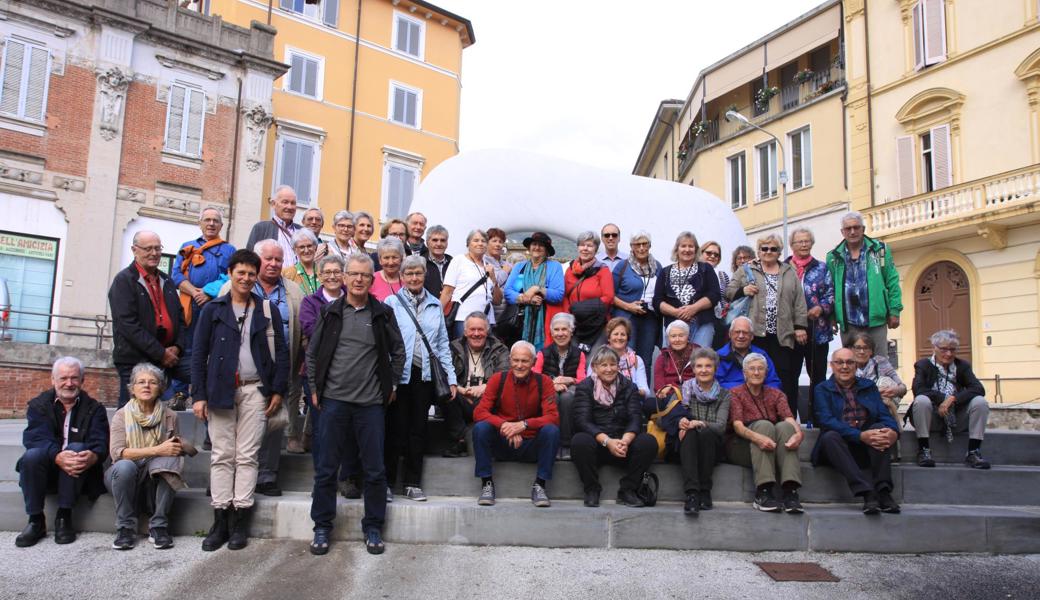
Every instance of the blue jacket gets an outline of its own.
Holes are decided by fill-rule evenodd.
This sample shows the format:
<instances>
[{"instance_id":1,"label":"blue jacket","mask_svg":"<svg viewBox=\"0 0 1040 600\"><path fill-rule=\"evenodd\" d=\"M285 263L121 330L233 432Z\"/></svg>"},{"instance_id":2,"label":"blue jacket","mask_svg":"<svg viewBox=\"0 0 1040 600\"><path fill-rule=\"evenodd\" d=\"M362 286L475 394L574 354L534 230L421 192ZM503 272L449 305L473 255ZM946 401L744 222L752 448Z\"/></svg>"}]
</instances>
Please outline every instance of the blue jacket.
<instances>
[{"instance_id":1,"label":"blue jacket","mask_svg":"<svg viewBox=\"0 0 1040 600\"><path fill-rule=\"evenodd\" d=\"M200 265L190 265L187 278L182 274L183 256L179 251L171 269L170 278L177 287L186 280L196 287L201 288L207 284L216 280L222 274L227 274L229 258L237 248L226 242L203 251L205 262ZM202 247L207 241L201 237L181 245L182 250L186 246Z\"/></svg>"},{"instance_id":2,"label":"blue jacket","mask_svg":"<svg viewBox=\"0 0 1040 600\"><path fill-rule=\"evenodd\" d=\"M719 363L717 369L716 378L722 388L729 389L742 385L744 381L743 368L737 357L731 354L731 345L728 343L718 350ZM766 357L767 365L767 372L764 385L769 387L782 388L775 366L770 356L762 349L752 344L749 349L749 353L758 353Z\"/></svg>"},{"instance_id":3,"label":"blue jacket","mask_svg":"<svg viewBox=\"0 0 1040 600\"><path fill-rule=\"evenodd\" d=\"M861 430L848 425L842 418L846 398L837 387L833 376L815 387L813 407L815 424L821 429L821 433L828 431L836 431L849 443L862 443L860 439ZM868 411L868 417L864 429L879 423L886 427L898 431L898 426L883 402L877 387L870 379L856 377L856 401ZM822 434L812 452L812 463L818 465L819 441Z\"/></svg>"},{"instance_id":4,"label":"blue jacket","mask_svg":"<svg viewBox=\"0 0 1040 600\"><path fill-rule=\"evenodd\" d=\"M211 408L224 409L234 408L234 403L241 336L232 306L230 293L204 304L195 326L191 371L191 394L194 401L208 401ZM261 392L266 398L276 393L285 396L288 387L289 373L289 351L285 340L279 311L274 305L270 307L275 356L271 356L266 335L269 320L265 316L260 297L253 293L252 298L254 308L250 325L250 350L261 380Z\"/></svg>"},{"instance_id":5,"label":"blue jacket","mask_svg":"<svg viewBox=\"0 0 1040 600\"><path fill-rule=\"evenodd\" d=\"M417 318L436 357L445 371L449 385L455 385L457 381L452 359L443 311L440 301L424 290L425 294ZM403 340L405 352L405 364L399 384L406 384L410 382L412 360L417 334L415 324L410 315L414 314L411 306L406 306L398 294L394 294L387 297L384 303L393 310ZM422 360L422 381L432 381L429 360ZM419 343L426 354L425 346L420 339Z\"/></svg>"},{"instance_id":6,"label":"blue jacket","mask_svg":"<svg viewBox=\"0 0 1040 600\"><path fill-rule=\"evenodd\" d=\"M550 304L558 304L562 302L565 288L563 267L558 262L551 260L546 260L545 301ZM523 287L523 272L531 268L530 261L523 261L511 270L503 292L508 303L515 304L519 295L525 291Z\"/></svg>"},{"instance_id":7,"label":"blue jacket","mask_svg":"<svg viewBox=\"0 0 1040 600\"><path fill-rule=\"evenodd\" d=\"M638 300L643 296L644 288L644 281L637 272L632 269L627 260L618 263L614 268L613 275L615 297L626 302L632 302ZM660 276L662 268L661 264L655 258L654 263L655 272L654 277Z\"/></svg>"}]
</instances>

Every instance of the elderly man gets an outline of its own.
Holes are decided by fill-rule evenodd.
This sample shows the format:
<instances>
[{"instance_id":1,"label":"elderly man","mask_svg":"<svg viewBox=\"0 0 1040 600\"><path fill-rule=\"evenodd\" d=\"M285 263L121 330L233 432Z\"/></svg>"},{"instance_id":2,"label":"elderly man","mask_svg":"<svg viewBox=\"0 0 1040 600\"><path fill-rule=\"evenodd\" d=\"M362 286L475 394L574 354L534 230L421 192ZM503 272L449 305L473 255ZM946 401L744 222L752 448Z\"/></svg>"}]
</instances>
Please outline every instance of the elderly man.
<instances>
[{"instance_id":1,"label":"elderly man","mask_svg":"<svg viewBox=\"0 0 1040 600\"><path fill-rule=\"evenodd\" d=\"M602 227L600 236L602 240L603 250L595 257L599 260L607 265L608 269L612 271L617 264L628 259L628 254L619 249L620 237L620 229L615 223L608 223Z\"/></svg>"},{"instance_id":2,"label":"elderly man","mask_svg":"<svg viewBox=\"0 0 1040 600\"><path fill-rule=\"evenodd\" d=\"M427 225L427 219L423 213L417 212L413 212L408 215L405 220L407 228L406 251L407 255L419 255L424 257L428 257L429 250L423 240Z\"/></svg>"},{"instance_id":3,"label":"elderly man","mask_svg":"<svg viewBox=\"0 0 1040 600\"><path fill-rule=\"evenodd\" d=\"M490 325L487 317L482 311L475 311L468 315L464 322L463 337L450 342L453 363L458 383L456 397L445 405L444 414L449 436L449 445L443 454L445 458L468 456L465 439L467 424L473 422L473 412L484 393L488 379L495 374L509 369L509 350L496 338L490 335Z\"/></svg>"},{"instance_id":4,"label":"elderly man","mask_svg":"<svg viewBox=\"0 0 1040 600\"><path fill-rule=\"evenodd\" d=\"M424 288L438 298L442 292L444 276L452 257L445 252L448 245L448 230L440 225L434 225L427 230L428 265Z\"/></svg>"},{"instance_id":5,"label":"elderly man","mask_svg":"<svg viewBox=\"0 0 1040 600\"><path fill-rule=\"evenodd\" d=\"M718 364L716 378L720 386L726 389L731 389L744 384L743 360L751 353L757 353L766 357L767 364L767 372L765 380L765 386L780 389L781 385L780 380L772 360L764 350L752 344L753 334L753 327L750 318L741 316L734 319L729 328L729 342L718 351Z\"/></svg>"},{"instance_id":6,"label":"elderly man","mask_svg":"<svg viewBox=\"0 0 1040 600\"><path fill-rule=\"evenodd\" d=\"M81 493L94 500L105 491L102 466L108 454L109 430L105 408L82 390L84 371L82 363L77 358L65 356L56 360L52 368L52 387L30 401L27 408L27 425L22 437L26 451L16 464L29 522L15 540L17 547L33 546L46 535L44 501L48 490L57 487L58 507L55 523L55 543L68 544L77 539L72 523L72 509Z\"/></svg>"},{"instance_id":7,"label":"elderly man","mask_svg":"<svg viewBox=\"0 0 1040 600\"><path fill-rule=\"evenodd\" d=\"M190 341L187 335L183 311L176 287L171 279L158 268L163 248L159 236L151 231L139 231L134 235L131 248L135 261L115 276L108 293L113 323L113 345L112 358L120 378L118 407L122 407L129 400L128 385L132 367L141 362L150 362L164 369L168 377L190 382L190 362L182 358Z\"/></svg>"},{"instance_id":8,"label":"elderly man","mask_svg":"<svg viewBox=\"0 0 1040 600\"><path fill-rule=\"evenodd\" d=\"M170 277L180 292L181 303L187 328L186 335L187 342L182 359L188 365L191 361L191 349L194 330L193 317L210 298L203 290L205 286L217 280L228 272L228 258L235 252L236 248L221 238L220 233L223 226L222 213L215 207L206 207L199 214L199 224L202 235L198 238L182 245L171 269ZM171 386L174 396L171 408L175 410L183 410L187 407L188 387L189 381L173 380Z\"/></svg>"},{"instance_id":9,"label":"elderly man","mask_svg":"<svg viewBox=\"0 0 1040 600\"><path fill-rule=\"evenodd\" d=\"M536 356L535 347L528 342L522 340L513 344L510 353L510 370L494 374L489 378L479 404L474 411L473 441L475 460L475 476L481 479L482 490L477 504L487 506L494 505L496 497L492 473L492 459L537 463L536 477L531 489L531 501L537 507L547 507L551 504L545 488L547 481L551 480L554 462L560 442L560 432L555 389L551 378L532 371Z\"/></svg>"},{"instance_id":10,"label":"elderly man","mask_svg":"<svg viewBox=\"0 0 1040 600\"><path fill-rule=\"evenodd\" d=\"M855 376L857 364L851 349L843 348L834 352L831 357L832 377L816 387L814 400L815 422L822 431L812 452L813 466L828 465L839 471L846 479L853 494L864 498L863 512L870 516L880 512L899 513L901 509L892 497L891 448L898 440L898 427L881 398L879 391L873 381Z\"/></svg>"},{"instance_id":11,"label":"elderly man","mask_svg":"<svg viewBox=\"0 0 1040 600\"><path fill-rule=\"evenodd\" d=\"M329 250L327 243L322 242L321 235L324 225L324 217L320 209L316 208L309 208L303 214L301 221L303 228L310 230L318 241L318 246L315 253L314 261L316 262L328 254Z\"/></svg>"},{"instance_id":12,"label":"elderly man","mask_svg":"<svg viewBox=\"0 0 1040 600\"><path fill-rule=\"evenodd\" d=\"M282 248L286 266L294 265L297 259L292 247L292 236L302 226L294 222L297 209L297 195L291 186L285 185L279 185L269 200L271 219L267 221L258 221L252 228L245 248L253 249L259 241L266 239L275 239Z\"/></svg>"},{"instance_id":13,"label":"elderly man","mask_svg":"<svg viewBox=\"0 0 1040 600\"><path fill-rule=\"evenodd\" d=\"M833 281L835 298L834 317L844 335L860 331L867 332L873 339L879 354L887 354L887 329L897 328L900 323L900 314L903 309L899 276L889 248L886 244L866 236L863 217L859 212L848 212L841 221L841 232L844 240L828 253L826 259L827 268Z\"/></svg>"},{"instance_id":14,"label":"elderly man","mask_svg":"<svg viewBox=\"0 0 1040 600\"><path fill-rule=\"evenodd\" d=\"M954 330L942 330L933 334L930 339L933 347L932 357L920 359L914 366L915 374L912 385L914 399L910 413L918 441L918 465L924 467L934 467L935 463L930 450L930 432L943 430L948 441L952 442L954 433L968 432L968 450L964 460L967 466L978 469L990 469L990 463L981 456L981 448L989 413L983 385L974 374L970 363L955 356L961 340Z\"/></svg>"},{"instance_id":15,"label":"elderly man","mask_svg":"<svg viewBox=\"0 0 1040 600\"><path fill-rule=\"evenodd\" d=\"M396 385L403 373L406 353L394 312L369 294L373 278L373 265L368 255L356 254L346 260L346 293L327 305L315 327L307 349L307 374L312 392L311 403L321 414L319 421L322 448L312 494L311 517L314 523L314 535L310 550L315 555L327 554L336 511L337 474L344 453L353 448L358 453L364 478L364 517L361 522L367 552L378 555L385 550L381 535L385 520L387 489L384 459L385 406L394 400Z\"/></svg>"}]
</instances>

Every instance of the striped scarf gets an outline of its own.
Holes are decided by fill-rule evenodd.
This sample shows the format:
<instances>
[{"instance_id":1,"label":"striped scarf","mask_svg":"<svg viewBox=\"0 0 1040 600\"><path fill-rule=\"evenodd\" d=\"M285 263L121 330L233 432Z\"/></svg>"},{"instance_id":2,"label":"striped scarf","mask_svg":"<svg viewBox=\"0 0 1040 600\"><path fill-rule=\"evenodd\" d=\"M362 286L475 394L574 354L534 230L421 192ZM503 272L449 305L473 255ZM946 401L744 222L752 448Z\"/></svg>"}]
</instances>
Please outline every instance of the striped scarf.
<instances>
[{"instance_id":1,"label":"striped scarf","mask_svg":"<svg viewBox=\"0 0 1040 600\"><path fill-rule=\"evenodd\" d=\"M136 398L132 398L125 407L125 415L126 447L136 449L157 446L163 441L165 435L164 418L164 404L157 399L150 413L144 413L140 404Z\"/></svg>"}]
</instances>

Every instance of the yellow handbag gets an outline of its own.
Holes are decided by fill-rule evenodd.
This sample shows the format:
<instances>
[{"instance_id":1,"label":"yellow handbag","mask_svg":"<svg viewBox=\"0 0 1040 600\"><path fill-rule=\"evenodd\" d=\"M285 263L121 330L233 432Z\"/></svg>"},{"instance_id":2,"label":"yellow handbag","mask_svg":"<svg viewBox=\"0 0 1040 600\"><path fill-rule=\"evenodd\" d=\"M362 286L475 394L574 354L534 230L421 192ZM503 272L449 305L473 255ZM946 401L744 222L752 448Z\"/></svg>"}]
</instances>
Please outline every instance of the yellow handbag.
<instances>
[{"instance_id":1,"label":"yellow handbag","mask_svg":"<svg viewBox=\"0 0 1040 600\"><path fill-rule=\"evenodd\" d=\"M682 397L681 390L675 386L669 386L674 394L674 399L669 402L663 410L661 410L658 402L658 411L652 414L647 424L647 432L656 438L658 446L658 459L664 459L666 452L666 432L664 428L661 424L661 420L672 411L675 407L681 403Z\"/></svg>"}]
</instances>

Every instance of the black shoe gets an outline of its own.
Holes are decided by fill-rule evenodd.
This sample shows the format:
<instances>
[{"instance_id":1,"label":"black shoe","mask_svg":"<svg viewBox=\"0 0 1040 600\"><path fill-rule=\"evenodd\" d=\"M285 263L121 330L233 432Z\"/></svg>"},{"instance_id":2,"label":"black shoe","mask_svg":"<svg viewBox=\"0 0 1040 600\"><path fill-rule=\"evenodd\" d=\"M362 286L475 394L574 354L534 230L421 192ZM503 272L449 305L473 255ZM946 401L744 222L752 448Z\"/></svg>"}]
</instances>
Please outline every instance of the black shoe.
<instances>
[{"instance_id":1,"label":"black shoe","mask_svg":"<svg viewBox=\"0 0 1040 600\"><path fill-rule=\"evenodd\" d=\"M216 550L223 546L228 540L228 514L231 509L214 509L214 522L208 534L204 539L202 543L202 550L207 552Z\"/></svg>"},{"instance_id":2,"label":"black shoe","mask_svg":"<svg viewBox=\"0 0 1040 600\"><path fill-rule=\"evenodd\" d=\"M153 544L154 548L159 549L168 549L173 547L174 543L173 539L168 532L167 528L163 527L149 528L149 542Z\"/></svg>"},{"instance_id":3,"label":"black shoe","mask_svg":"<svg viewBox=\"0 0 1040 600\"><path fill-rule=\"evenodd\" d=\"M314 532L313 539L309 547L311 554L320 556L328 553L330 545L330 531L326 529L316 529Z\"/></svg>"},{"instance_id":4,"label":"black shoe","mask_svg":"<svg viewBox=\"0 0 1040 600\"><path fill-rule=\"evenodd\" d=\"M134 548L136 544L136 534L132 529L124 527L120 527L117 532L117 535L112 545L112 549L123 550L128 550Z\"/></svg>"},{"instance_id":5,"label":"black shoe","mask_svg":"<svg viewBox=\"0 0 1040 600\"><path fill-rule=\"evenodd\" d=\"M899 514L901 511L899 504L894 500L889 490L885 490L878 493L878 500L881 511L890 514Z\"/></svg>"},{"instance_id":6,"label":"black shoe","mask_svg":"<svg viewBox=\"0 0 1040 600\"><path fill-rule=\"evenodd\" d=\"M703 490L698 493L699 503L699 509L703 511L713 510L713 503L711 494L710 490Z\"/></svg>"},{"instance_id":7,"label":"black shoe","mask_svg":"<svg viewBox=\"0 0 1040 600\"><path fill-rule=\"evenodd\" d=\"M645 504L633 490L619 490L616 500L616 504L637 508L646 506Z\"/></svg>"},{"instance_id":8,"label":"black shoe","mask_svg":"<svg viewBox=\"0 0 1040 600\"><path fill-rule=\"evenodd\" d=\"M917 462L918 466L930 468L936 466L935 460L933 459L930 448L921 448L918 453Z\"/></svg>"},{"instance_id":9,"label":"black shoe","mask_svg":"<svg viewBox=\"0 0 1040 600\"><path fill-rule=\"evenodd\" d=\"M790 489L783 492L783 510L790 514L800 514L804 512L797 489Z\"/></svg>"},{"instance_id":10,"label":"black shoe","mask_svg":"<svg viewBox=\"0 0 1040 600\"><path fill-rule=\"evenodd\" d=\"M357 499L361 498L361 489L353 479L348 479L343 481L338 482L337 486L341 495L347 499Z\"/></svg>"},{"instance_id":11,"label":"black shoe","mask_svg":"<svg viewBox=\"0 0 1040 600\"><path fill-rule=\"evenodd\" d=\"M700 506L700 499L695 491L691 493L687 493L686 496L683 509L685 514L691 516L696 516L699 514Z\"/></svg>"},{"instance_id":12,"label":"black shoe","mask_svg":"<svg viewBox=\"0 0 1040 600\"><path fill-rule=\"evenodd\" d=\"M39 520L30 520L26 526L16 538L15 543L17 547L31 547L47 536L45 520L41 514Z\"/></svg>"},{"instance_id":13,"label":"black shoe","mask_svg":"<svg viewBox=\"0 0 1040 600\"><path fill-rule=\"evenodd\" d=\"M229 535L227 545L229 550L239 550L245 548L248 543L249 519L253 508L233 508L229 513Z\"/></svg>"},{"instance_id":14,"label":"black shoe","mask_svg":"<svg viewBox=\"0 0 1040 600\"><path fill-rule=\"evenodd\" d=\"M863 514L868 515L876 515L880 513L881 509L879 499L877 494L873 492L869 492L864 497Z\"/></svg>"},{"instance_id":15,"label":"black shoe","mask_svg":"<svg viewBox=\"0 0 1040 600\"><path fill-rule=\"evenodd\" d=\"M385 546L382 540L380 532L372 529L371 531L367 532L365 542L366 550L371 554L382 554L385 550Z\"/></svg>"},{"instance_id":16,"label":"black shoe","mask_svg":"<svg viewBox=\"0 0 1040 600\"><path fill-rule=\"evenodd\" d=\"M589 507L600 507L600 490L593 490L586 490L584 493L584 506Z\"/></svg>"},{"instance_id":17,"label":"black shoe","mask_svg":"<svg viewBox=\"0 0 1040 600\"><path fill-rule=\"evenodd\" d=\"M982 457L980 450L976 449L968 452L965 457L965 464L970 467L976 469L987 470L991 468L990 463Z\"/></svg>"},{"instance_id":18,"label":"black shoe","mask_svg":"<svg viewBox=\"0 0 1040 600\"><path fill-rule=\"evenodd\" d=\"M273 497L280 496L282 495L282 490L278 486L276 482L270 481L272 482L258 483L255 488L255 493Z\"/></svg>"},{"instance_id":19,"label":"black shoe","mask_svg":"<svg viewBox=\"0 0 1040 600\"><path fill-rule=\"evenodd\" d=\"M466 457L469 455L467 446L464 439L451 443L442 453L442 457L449 458L455 458Z\"/></svg>"},{"instance_id":20,"label":"black shoe","mask_svg":"<svg viewBox=\"0 0 1040 600\"><path fill-rule=\"evenodd\" d=\"M777 512L781 511L781 507L775 498L772 487L757 489L753 504L753 508L763 512Z\"/></svg>"},{"instance_id":21,"label":"black shoe","mask_svg":"<svg viewBox=\"0 0 1040 600\"><path fill-rule=\"evenodd\" d=\"M59 544L68 544L76 541L76 533L72 526L71 515L67 516L57 515L55 522L55 542Z\"/></svg>"}]
</instances>

